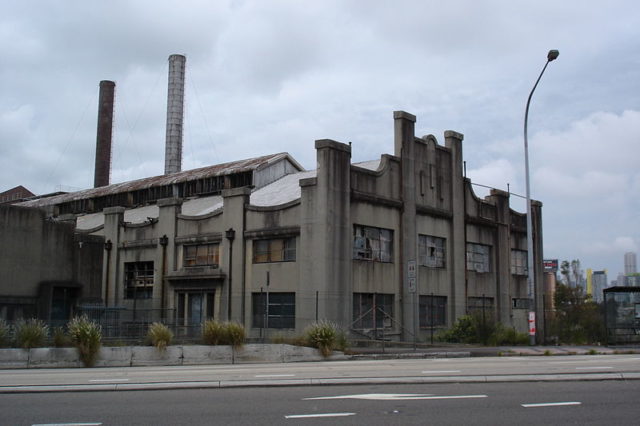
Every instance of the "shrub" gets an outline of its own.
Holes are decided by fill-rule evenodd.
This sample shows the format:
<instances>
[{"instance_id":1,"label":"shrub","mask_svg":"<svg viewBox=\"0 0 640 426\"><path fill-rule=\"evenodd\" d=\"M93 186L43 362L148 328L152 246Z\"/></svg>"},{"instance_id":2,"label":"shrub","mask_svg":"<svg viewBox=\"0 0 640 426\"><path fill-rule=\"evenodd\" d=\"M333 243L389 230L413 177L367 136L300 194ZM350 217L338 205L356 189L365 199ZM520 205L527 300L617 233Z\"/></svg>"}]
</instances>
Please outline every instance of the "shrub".
<instances>
[{"instance_id":1,"label":"shrub","mask_svg":"<svg viewBox=\"0 0 640 426\"><path fill-rule=\"evenodd\" d=\"M437 340L442 341L456 343L471 343L475 341L476 335L476 329L474 319L471 315L466 315L459 318L450 329L439 332L436 336Z\"/></svg>"},{"instance_id":2,"label":"shrub","mask_svg":"<svg viewBox=\"0 0 640 426\"><path fill-rule=\"evenodd\" d=\"M517 332L514 328L507 328L498 323L494 332L494 333L489 340L490 344L495 345L525 345L529 344L529 338L528 334L524 333Z\"/></svg>"},{"instance_id":3,"label":"shrub","mask_svg":"<svg viewBox=\"0 0 640 426\"><path fill-rule=\"evenodd\" d=\"M328 357L336 346L337 338L339 334L336 325L328 321L323 320L309 326L305 331L305 336L309 346L317 348L324 357Z\"/></svg>"},{"instance_id":4,"label":"shrub","mask_svg":"<svg viewBox=\"0 0 640 426\"><path fill-rule=\"evenodd\" d=\"M15 338L17 346L26 349L44 346L48 335L48 326L42 321L38 319L30 319L28 320L19 320L15 327Z\"/></svg>"},{"instance_id":5,"label":"shrub","mask_svg":"<svg viewBox=\"0 0 640 426\"><path fill-rule=\"evenodd\" d=\"M224 326L220 322L213 320L208 320L203 323L202 329L202 338L204 343L210 345L214 345L223 344L221 343L224 339Z\"/></svg>"},{"instance_id":6,"label":"shrub","mask_svg":"<svg viewBox=\"0 0 640 426\"><path fill-rule=\"evenodd\" d=\"M227 322L223 323L213 320L208 320L203 324L202 333L202 337L205 344L214 345L231 345L235 347L239 347L244 343L245 337L245 330L242 325L236 322Z\"/></svg>"},{"instance_id":7,"label":"shrub","mask_svg":"<svg viewBox=\"0 0 640 426\"><path fill-rule=\"evenodd\" d=\"M225 344L231 345L235 347L240 347L244 343L245 337L245 331L244 327L240 324L236 322L228 322L224 324L225 331Z\"/></svg>"},{"instance_id":8,"label":"shrub","mask_svg":"<svg viewBox=\"0 0 640 426\"><path fill-rule=\"evenodd\" d=\"M0 319L0 347L5 347L10 345L11 335L11 329L9 325L2 319Z\"/></svg>"},{"instance_id":9,"label":"shrub","mask_svg":"<svg viewBox=\"0 0 640 426\"><path fill-rule=\"evenodd\" d=\"M501 323L493 321L493 318L482 318L482 314L475 314L473 315L466 315L459 318L452 328L439 333L435 336L439 341L443 341L455 343L481 343L485 345L526 345L529 341L527 333L520 333L512 328L506 328Z\"/></svg>"},{"instance_id":10,"label":"shrub","mask_svg":"<svg viewBox=\"0 0 640 426\"><path fill-rule=\"evenodd\" d=\"M69 333L74 344L78 349L81 360L86 367L91 367L95 364L101 344L102 334L100 325L89 320L86 316L72 318L68 325Z\"/></svg>"},{"instance_id":11,"label":"shrub","mask_svg":"<svg viewBox=\"0 0 640 426\"><path fill-rule=\"evenodd\" d=\"M71 346L72 342L70 337L65 331L63 327L55 327L52 331L52 339L54 347L66 347Z\"/></svg>"},{"instance_id":12,"label":"shrub","mask_svg":"<svg viewBox=\"0 0 640 426\"><path fill-rule=\"evenodd\" d=\"M148 330L147 337L153 347L154 346L159 350L164 350L170 345L173 338L173 334L169 328L166 325L159 322L155 322L150 325Z\"/></svg>"}]
</instances>

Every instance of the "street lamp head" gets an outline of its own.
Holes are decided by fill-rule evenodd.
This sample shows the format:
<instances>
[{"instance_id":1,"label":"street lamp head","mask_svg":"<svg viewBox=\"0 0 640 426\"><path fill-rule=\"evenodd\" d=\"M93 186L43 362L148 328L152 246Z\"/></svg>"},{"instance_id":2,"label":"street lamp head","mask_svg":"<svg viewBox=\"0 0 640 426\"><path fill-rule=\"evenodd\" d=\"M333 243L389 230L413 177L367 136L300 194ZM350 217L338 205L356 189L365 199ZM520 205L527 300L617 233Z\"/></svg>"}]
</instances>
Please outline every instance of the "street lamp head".
<instances>
[{"instance_id":1,"label":"street lamp head","mask_svg":"<svg viewBox=\"0 0 640 426\"><path fill-rule=\"evenodd\" d=\"M559 51L557 50L550 50L548 53L547 58L549 62L550 62L556 59L559 55Z\"/></svg>"}]
</instances>

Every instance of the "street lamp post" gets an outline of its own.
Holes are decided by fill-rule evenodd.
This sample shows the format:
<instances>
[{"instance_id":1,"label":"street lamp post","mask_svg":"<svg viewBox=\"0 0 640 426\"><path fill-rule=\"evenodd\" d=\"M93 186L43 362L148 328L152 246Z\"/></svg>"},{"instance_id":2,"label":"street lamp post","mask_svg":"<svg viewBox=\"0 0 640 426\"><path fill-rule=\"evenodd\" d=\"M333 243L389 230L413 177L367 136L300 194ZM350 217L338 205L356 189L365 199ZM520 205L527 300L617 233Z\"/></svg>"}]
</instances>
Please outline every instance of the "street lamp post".
<instances>
[{"instance_id":1,"label":"street lamp post","mask_svg":"<svg viewBox=\"0 0 640 426\"><path fill-rule=\"evenodd\" d=\"M530 191L530 178L528 148L528 116L530 103L534 92L549 63L559 57L559 50L549 50L547 57L547 61L544 66L529 95L526 106L524 124L524 140L525 162L526 195L527 213L527 279L528 295L530 302L529 323L533 322L533 327L529 326L530 344L534 345L536 341L535 316L536 309L535 294L535 278L534 255L533 239L532 216L531 198Z\"/></svg>"}]
</instances>

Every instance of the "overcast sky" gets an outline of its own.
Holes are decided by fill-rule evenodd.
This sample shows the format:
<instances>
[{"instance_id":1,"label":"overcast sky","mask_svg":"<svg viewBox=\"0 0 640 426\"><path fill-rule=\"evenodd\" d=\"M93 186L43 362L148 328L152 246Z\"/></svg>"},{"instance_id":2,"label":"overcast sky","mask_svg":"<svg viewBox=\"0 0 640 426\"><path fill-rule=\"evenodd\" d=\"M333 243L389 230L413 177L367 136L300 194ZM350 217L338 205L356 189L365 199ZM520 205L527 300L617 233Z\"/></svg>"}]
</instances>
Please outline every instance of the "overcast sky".
<instances>
[{"instance_id":1,"label":"overcast sky","mask_svg":"<svg viewBox=\"0 0 640 426\"><path fill-rule=\"evenodd\" d=\"M637 0L439 1L332 1L217 0L213 1L0 1L0 192L21 184L37 194L87 188L93 185L99 80L114 80L117 86L111 183L163 174L168 56L175 53L187 55L186 109L183 170L286 150L307 169L315 169L314 140L325 138L352 143L353 162L375 159L393 151L393 110L405 110L417 116L417 135L434 134L442 144L445 129L463 133L467 175L475 182L524 195L523 119L526 99L545 62L548 49L559 49L559 59L550 64L533 98L529 120L529 142L533 198L543 201L544 258L580 259L584 268L608 269L610 280L623 270L623 254L640 247L640 4ZM525 202L512 196L513 207L523 212Z\"/></svg>"}]
</instances>

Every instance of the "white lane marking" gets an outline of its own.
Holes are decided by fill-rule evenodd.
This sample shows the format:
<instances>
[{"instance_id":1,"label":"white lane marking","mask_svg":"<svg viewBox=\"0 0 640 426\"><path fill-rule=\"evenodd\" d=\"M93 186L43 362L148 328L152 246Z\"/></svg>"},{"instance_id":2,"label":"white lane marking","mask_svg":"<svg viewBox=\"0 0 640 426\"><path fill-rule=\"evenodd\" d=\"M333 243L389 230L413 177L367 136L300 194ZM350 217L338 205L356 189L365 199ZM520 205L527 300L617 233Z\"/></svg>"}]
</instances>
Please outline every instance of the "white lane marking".
<instances>
[{"instance_id":1,"label":"white lane marking","mask_svg":"<svg viewBox=\"0 0 640 426\"><path fill-rule=\"evenodd\" d=\"M336 417L340 417L353 416L357 414L355 413L351 413L345 412L343 413L333 413L311 414L289 415L287 415L283 416L287 419L312 418L317 418Z\"/></svg>"},{"instance_id":2,"label":"white lane marking","mask_svg":"<svg viewBox=\"0 0 640 426\"><path fill-rule=\"evenodd\" d=\"M271 374L269 375L256 375L253 377L260 378L264 378L281 377L293 377L296 375L294 374Z\"/></svg>"},{"instance_id":3,"label":"white lane marking","mask_svg":"<svg viewBox=\"0 0 640 426\"><path fill-rule=\"evenodd\" d=\"M548 407L549 406L570 406L581 405L581 402L557 402L553 403L541 403L521 404L521 405L526 408Z\"/></svg>"},{"instance_id":4,"label":"white lane marking","mask_svg":"<svg viewBox=\"0 0 640 426\"><path fill-rule=\"evenodd\" d=\"M613 369L613 367L609 366L596 366L592 367L576 367L576 370L600 370L609 369Z\"/></svg>"},{"instance_id":5,"label":"white lane marking","mask_svg":"<svg viewBox=\"0 0 640 426\"><path fill-rule=\"evenodd\" d=\"M448 373L459 373L462 371L458 370L426 370L421 372L423 373L421 374L429 374Z\"/></svg>"},{"instance_id":6,"label":"white lane marking","mask_svg":"<svg viewBox=\"0 0 640 426\"><path fill-rule=\"evenodd\" d=\"M91 379L93 380L89 380L89 382L126 382L130 380L131 379Z\"/></svg>"},{"instance_id":7,"label":"white lane marking","mask_svg":"<svg viewBox=\"0 0 640 426\"><path fill-rule=\"evenodd\" d=\"M428 400L451 399L485 398L488 396L486 395L462 395L440 396L435 396L432 394L360 394L356 395L347 395L337 396L319 397L305 398L302 400L319 400L342 399L380 400Z\"/></svg>"},{"instance_id":8,"label":"white lane marking","mask_svg":"<svg viewBox=\"0 0 640 426\"><path fill-rule=\"evenodd\" d=\"M101 423L52 423L48 424L32 424L32 426L99 426L103 424Z\"/></svg>"}]
</instances>

